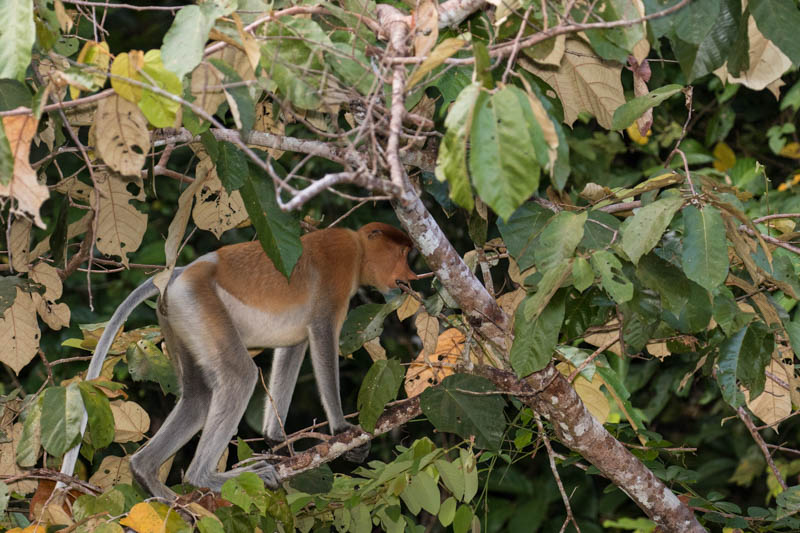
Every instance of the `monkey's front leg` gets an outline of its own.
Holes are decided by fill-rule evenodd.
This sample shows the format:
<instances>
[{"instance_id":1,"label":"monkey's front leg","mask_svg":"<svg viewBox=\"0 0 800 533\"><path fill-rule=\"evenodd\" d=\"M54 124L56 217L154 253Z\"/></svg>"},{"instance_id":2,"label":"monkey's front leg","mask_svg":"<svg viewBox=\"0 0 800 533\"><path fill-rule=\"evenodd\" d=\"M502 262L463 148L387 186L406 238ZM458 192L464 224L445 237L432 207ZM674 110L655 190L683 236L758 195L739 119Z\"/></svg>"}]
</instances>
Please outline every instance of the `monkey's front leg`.
<instances>
[{"instance_id":1,"label":"monkey's front leg","mask_svg":"<svg viewBox=\"0 0 800 533\"><path fill-rule=\"evenodd\" d=\"M294 346L288 347L279 347L274 350L268 388L265 400L263 415L263 435L267 444L272 448L286 439L285 424L290 404L304 356L308 346L308 342L304 341Z\"/></svg>"},{"instance_id":2,"label":"monkey's front leg","mask_svg":"<svg viewBox=\"0 0 800 533\"><path fill-rule=\"evenodd\" d=\"M329 319L311 323L309 330L309 336L312 364L324 410L326 414L332 434L339 434L355 426L345 421L340 397L338 343L339 333ZM345 459L352 462L360 463L364 461L369 453L370 444L369 442L344 454Z\"/></svg>"}]
</instances>

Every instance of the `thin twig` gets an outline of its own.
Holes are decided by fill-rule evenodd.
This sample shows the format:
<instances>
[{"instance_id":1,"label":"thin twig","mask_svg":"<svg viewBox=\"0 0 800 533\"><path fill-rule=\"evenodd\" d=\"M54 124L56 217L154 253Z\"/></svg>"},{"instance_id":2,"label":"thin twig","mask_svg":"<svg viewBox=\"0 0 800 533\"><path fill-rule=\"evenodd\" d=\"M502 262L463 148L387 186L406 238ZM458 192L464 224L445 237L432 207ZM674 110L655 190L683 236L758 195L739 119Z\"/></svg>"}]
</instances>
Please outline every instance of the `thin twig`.
<instances>
[{"instance_id":1,"label":"thin twig","mask_svg":"<svg viewBox=\"0 0 800 533\"><path fill-rule=\"evenodd\" d=\"M784 491L788 489L788 485L775 464L767 446L764 440L758 431L749 415L742 406L737 409L737 415L744 423L750 432L757 445L758 445L762 452L768 465Z\"/></svg>"}]
</instances>

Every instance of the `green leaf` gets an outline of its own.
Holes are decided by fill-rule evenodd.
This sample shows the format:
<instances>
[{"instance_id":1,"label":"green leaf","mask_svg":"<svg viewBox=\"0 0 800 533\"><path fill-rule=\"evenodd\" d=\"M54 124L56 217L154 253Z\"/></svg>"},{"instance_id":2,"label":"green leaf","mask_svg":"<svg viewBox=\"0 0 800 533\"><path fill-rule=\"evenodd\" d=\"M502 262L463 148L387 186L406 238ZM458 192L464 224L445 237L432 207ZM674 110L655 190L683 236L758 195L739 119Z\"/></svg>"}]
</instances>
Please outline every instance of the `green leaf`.
<instances>
[{"instance_id":1,"label":"green leaf","mask_svg":"<svg viewBox=\"0 0 800 533\"><path fill-rule=\"evenodd\" d=\"M689 205L683 212L685 231L683 242L682 263L686 276L708 290L712 291L726 279L729 266L726 235L722 216L714 206L706 206L701 209Z\"/></svg>"},{"instance_id":2,"label":"green leaf","mask_svg":"<svg viewBox=\"0 0 800 533\"><path fill-rule=\"evenodd\" d=\"M318 467L301 473L291 478L290 483L291 487L298 491L308 494L323 494L328 492L333 488L334 478L333 472L328 464L323 464Z\"/></svg>"},{"instance_id":3,"label":"green leaf","mask_svg":"<svg viewBox=\"0 0 800 533\"><path fill-rule=\"evenodd\" d=\"M446 527L450 525L453 521L455 516L457 504L456 499L449 497L441 504L440 509L438 515L438 519L442 526Z\"/></svg>"},{"instance_id":4,"label":"green leaf","mask_svg":"<svg viewBox=\"0 0 800 533\"><path fill-rule=\"evenodd\" d=\"M339 350L344 355L349 355L356 351L366 342L378 337L382 333L384 320L390 313L399 307L402 299L395 299L386 304L367 304L357 307L349 312L340 332Z\"/></svg>"},{"instance_id":5,"label":"green leaf","mask_svg":"<svg viewBox=\"0 0 800 533\"><path fill-rule=\"evenodd\" d=\"M706 0L702 2L692 2L676 14L675 35L670 37L677 58L686 77L691 81L711 72L721 66L734 50L740 25L748 23L741 16L741 0Z\"/></svg>"},{"instance_id":6,"label":"green leaf","mask_svg":"<svg viewBox=\"0 0 800 533\"><path fill-rule=\"evenodd\" d=\"M454 533L466 533L471 530L471 527L473 515L473 510L469 505L461 504L455 514L453 522L453 529Z\"/></svg>"},{"instance_id":7,"label":"green leaf","mask_svg":"<svg viewBox=\"0 0 800 533\"><path fill-rule=\"evenodd\" d=\"M463 500L465 491L465 476L460 461L450 462L444 459L437 459L434 463L445 485L457 500Z\"/></svg>"},{"instance_id":8,"label":"green leaf","mask_svg":"<svg viewBox=\"0 0 800 533\"><path fill-rule=\"evenodd\" d=\"M359 423L366 432L373 432L378 419L383 412L386 403L396 399L398 390L403 381L404 375L404 370L400 362L395 359L375 361L365 376L358 393L357 406L359 413Z\"/></svg>"},{"instance_id":9,"label":"green leaf","mask_svg":"<svg viewBox=\"0 0 800 533\"><path fill-rule=\"evenodd\" d=\"M347 84L357 90L363 95L367 95L372 89L375 79L374 74L367 68L370 64L370 60L362 49L364 45L362 41L354 39L350 42L335 42L331 44L339 53L325 52L325 60L342 78Z\"/></svg>"},{"instance_id":10,"label":"green leaf","mask_svg":"<svg viewBox=\"0 0 800 533\"><path fill-rule=\"evenodd\" d=\"M591 257L591 263L594 270L600 277L603 289L618 303L624 303L630 300L633 296L633 292L634 288L632 282L622 273L622 265L620 261L613 253L603 250L595 252Z\"/></svg>"},{"instance_id":11,"label":"green leaf","mask_svg":"<svg viewBox=\"0 0 800 533\"><path fill-rule=\"evenodd\" d=\"M50 454L59 457L79 442L81 435L80 428L84 407L78 385L74 383L66 387L50 387L44 391L42 403L41 430L42 447Z\"/></svg>"},{"instance_id":12,"label":"green leaf","mask_svg":"<svg viewBox=\"0 0 800 533\"><path fill-rule=\"evenodd\" d=\"M110 406L108 398L92 384L88 382L79 382L78 386L84 406L88 415L88 435L90 439L92 447L98 449L108 446L113 440L115 429L114 418Z\"/></svg>"},{"instance_id":13,"label":"green leaf","mask_svg":"<svg viewBox=\"0 0 800 533\"><path fill-rule=\"evenodd\" d=\"M538 318L553 297L556 292L561 286L570 276L572 272L572 261L568 261L562 266L546 271L538 283L536 293L528 297L522 302L521 307L526 321L533 322Z\"/></svg>"},{"instance_id":14,"label":"green leaf","mask_svg":"<svg viewBox=\"0 0 800 533\"><path fill-rule=\"evenodd\" d=\"M728 287L721 285L714 291L713 312L713 317L726 335L730 336L744 327L750 322L755 315L742 311L735 299L732 292ZM800 349L800 338L798 338L798 344L797 349Z\"/></svg>"},{"instance_id":15,"label":"green leaf","mask_svg":"<svg viewBox=\"0 0 800 533\"><path fill-rule=\"evenodd\" d=\"M765 368L769 364L774 348L774 335L763 322L755 321L748 325L742 344L737 369L737 377L750 392L751 400L757 398L764 390L766 377Z\"/></svg>"},{"instance_id":16,"label":"green leaf","mask_svg":"<svg viewBox=\"0 0 800 533\"><path fill-rule=\"evenodd\" d=\"M0 79L0 111L6 111L15 109L20 106L27 107L31 107L32 101L32 94L26 85L19 81L14 79Z\"/></svg>"},{"instance_id":17,"label":"green leaf","mask_svg":"<svg viewBox=\"0 0 800 533\"><path fill-rule=\"evenodd\" d=\"M435 171L438 181L448 181L450 188L450 197L454 202L472 212L474 202L467 167L467 140L471 126L475 104L480 93L480 87L478 83L473 83L462 90L449 110L445 122L446 131L439 149Z\"/></svg>"},{"instance_id":18,"label":"green leaf","mask_svg":"<svg viewBox=\"0 0 800 533\"><path fill-rule=\"evenodd\" d=\"M219 177L228 194L241 188L245 182L249 171L248 166L248 160L244 153L236 146L232 143L223 140L219 144L219 157L215 160Z\"/></svg>"},{"instance_id":19,"label":"green leaf","mask_svg":"<svg viewBox=\"0 0 800 533\"><path fill-rule=\"evenodd\" d=\"M38 457L41 446L41 421L43 397L39 396L34 403L30 404L26 410L22 433L16 451L16 461L19 466L26 467L31 467L35 465Z\"/></svg>"},{"instance_id":20,"label":"green leaf","mask_svg":"<svg viewBox=\"0 0 800 533\"><path fill-rule=\"evenodd\" d=\"M222 487L220 495L225 499L237 506L246 512L250 512L251 507L254 506L263 513L266 512L266 493L263 481L254 472L244 472L235 478L227 480Z\"/></svg>"},{"instance_id":21,"label":"green leaf","mask_svg":"<svg viewBox=\"0 0 800 533\"><path fill-rule=\"evenodd\" d=\"M249 216L257 232L262 247L277 269L288 279L294 267L302 252L302 246L299 238L300 232L300 227L298 222L291 214L283 212L278 206L271 180L267 180L261 171L250 164L250 170L241 189L242 199Z\"/></svg>"},{"instance_id":22,"label":"green leaf","mask_svg":"<svg viewBox=\"0 0 800 533\"><path fill-rule=\"evenodd\" d=\"M478 473L475 455L471 449L459 448L459 456L461 464L461 468L464 474L464 479L465 485L463 502L469 502L476 496L478 489Z\"/></svg>"},{"instance_id":23,"label":"green leaf","mask_svg":"<svg viewBox=\"0 0 800 533\"><path fill-rule=\"evenodd\" d=\"M201 62L205 45L216 18L223 13L214 3L210 2L199 5L187 5L179 10L165 36L161 50L164 66L175 74L181 79Z\"/></svg>"},{"instance_id":24,"label":"green leaf","mask_svg":"<svg viewBox=\"0 0 800 533\"><path fill-rule=\"evenodd\" d=\"M226 533L222 522L218 518L209 516L205 516L199 519L196 525L200 533Z\"/></svg>"},{"instance_id":25,"label":"green leaf","mask_svg":"<svg viewBox=\"0 0 800 533\"><path fill-rule=\"evenodd\" d=\"M122 515L125 511L125 495L117 489L112 489L107 492L98 496L84 495L79 496L73 504L73 516L76 521L85 521L95 515L102 514L110 516L117 516Z\"/></svg>"},{"instance_id":26,"label":"green leaf","mask_svg":"<svg viewBox=\"0 0 800 533\"><path fill-rule=\"evenodd\" d=\"M777 495L776 502L780 508L780 512L778 514L778 518L782 518L782 517L797 513L800 508L800 485L791 486L791 487Z\"/></svg>"},{"instance_id":27,"label":"green leaf","mask_svg":"<svg viewBox=\"0 0 800 533\"><path fill-rule=\"evenodd\" d=\"M241 131L241 135L246 136L251 131L255 122L255 102L253 102L250 92L247 86L241 83L243 81L238 72L225 62L215 58L211 58L209 62L225 76L224 83L231 84L224 89L227 96L229 96L233 101L228 100L229 108L237 126Z\"/></svg>"},{"instance_id":28,"label":"green leaf","mask_svg":"<svg viewBox=\"0 0 800 533\"><path fill-rule=\"evenodd\" d=\"M8 504L10 497L10 493L8 485L4 482L0 480L0 516L6 515L5 514Z\"/></svg>"},{"instance_id":29,"label":"green leaf","mask_svg":"<svg viewBox=\"0 0 800 533\"><path fill-rule=\"evenodd\" d=\"M459 374L455 374L445 378L440 385L426 389L420 397L422 411L439 431L455 433L465 439L475 436L476 447L496 450L500 447L506 423L503 411L505 402L500 395L474 395L469 392L485 393L496 389L487 379L478 376Z\"/></svg>"},{"instance_id":30,"label":"green leaf","mask_svg":"<svg viewBox=\"0 0 800 533\"><path fill-rule=\"evenodd\" d=\"M0 185L8 186L13 176L14 164L14 155L11 151L10 143L5 133L5 129L2 120L0 120Z\"/></svg>"},{"instance_id":31,"label":"green leaf","mask_svg":"<svg viewBox=\"0 0 800 533\"><path fill-rule=\"evenodd\" d=\"M594 272L586 259L582 257L576 257L572 270L573 286L581 293L594 283Z\"/></svg>"},{"instance_id":32,"label":"green leaf","mask_svg":"<svg viewBox=\"0 0 800 533\"><path fill-rule=\"evenodd\" d=\"M536 243L547 222L554 216L553 212L535 203L525 203L517 209L507 221L497 220L498 228L511 256L516 260L520 270L525 270L534 265L534 252L537 248Z\"/></svg>"},{"instance_id":33,"label":"green leaf","mask_svg":"<svg viewBox=\"0 0 800 533\"><path fill-rule=\"evenodd\" d=\"M152 125L158 128L173 127L175 124L180 103L167 97L159 95L148 89L142 89L142 95L138 105L145 116ZM162 62L160 50L149 50L144 57L144 65L142 69L143 79L146 83L154 82L157 87L176 96L180 96L182 92L182 84L179 78L173 73L165 68Z\"/></svg>"},{"instance_id":34,"label":"green leaf","mask_svg":"<svg viewBox=\"0 0 800 533\"><path fill-rule=\"evenodd\" d=\"M0 316L15 302L17 294L17 288L23 292L44 294L44 288L43 286L28 279L15 276L2 276L0 279Z\"/></svg>"},{"instance_id":35,"label":"green leaf","mask_svg":"<svg viewBox=\"0 0 800 533\"><path fill-rule=\"evenodd\" d=\"M618 107L614 112L611 129L616 130L621 130L626 128L632 124L648 110L659 105L664 101L682 90L683 86L676 84L672 84L661 87L641 96L635 98Z\"/></svg>"},{"instance_id":36,"label":"green leaf","mask_svg":"<svg viewBox=\"0 0 800 533\"><path fill-rule=\"evenodd\" d=\"M126 356L129 370L134 381L152 381L159 384L164 394L172 394L178 397L180 390L176 375L171 363L155 343L146 339L142 339L134 343L130 344L127 349Z\"/></svg>"},{"instance_id":37,"label":"green leaf","mask_svg":"<svg viewBox=\"0 0 800 533\"><path fill-rule=\"evenodd\" d=\"M414 492L423 509L432 515L436 515L440 509L441 498L437 483L426 471L420 471L417 475L413 476L410 483L406 489Z\"/></svg>"},{"instance_id":38,"label":"green leaf","mask_svg":"<svg viewBox=\"0 0 800 533\"><path fill-rule=\"evenodd\" d=\"M555 295L541 313L535 321L523 320L521 316L515 320L514 329L515 338L511 348L510 357L512 367L518 376L523 377L542 369L549 363L553 356L564 317L565 301L564 290Z\"/></svg>"},{"instance_id":39,"label":"green leaf","mask_svg":"<svg viewBox=\"0 0 800 533\"><path fill-rule=\"evenodd\" d=\"M680 208L683 202L682 198L678 195L668 195L637 210L634 216L626 220L621 229L622 243L622 248L634 264L638 264L639 259L656 245L669 225L674 215Z\"/></svg>"},{"instance_id":40,"label":"green leaf","mask_svg":"<svg viewBox=\"0 0 800 533\"><path fill-rule=\"evenodd\" d=\"M751 0L748 5L752 15L760 32L777 46L792 62L796 66L800 64L800 42L797 38L797 29L800 25L800 14L797 3L793 0Z\"/></svg>"},{"instance_id":41,"label":"green leaf","mask_svg":"<svg viewBox=\"0 0 800 533\"><path fill-rule=\"evenodd\" d=\"M578 245L583 237L587 216L586 212L578 213L567 211L562 211L552 218L542 232L534 252L534 256L537 269L543 272L556 268L564 266L565 262L573 256Z\"/></svg>"},{"instance_id":42,"label":"green leaf","mask_svg":"<svg viewBox=\"0 0 800 533\"><path fill-rule=\"evenodd\" d=\"M724 340L719 349L716 378L724 400L735 409L744 404L744 396L740 391L736 381L739 359L743 344L743 341L748 329L745 327L738 332Z\"/></svg>"},{"instance_id":43,"label":"green leaf","mask_svg":"<svg viewBox=\"0 0 800 533\"><path fill-rule=\"evenodd\" d=\"M481 91L475 106L475 112L470 133L469 170L479 195L502 219L507 220L519 206L538 188L541 165L535 154L539 151L530 149L544 140L537 138L536 130L541 131L531 109L525 93L516 87L509 85L490 96Z\"/></svg>"},{"instance_id":44,"label":"green leaf","mask_svg":"<svg viewBox=\"0 0 800 533\"><path fill-rule=\"evenodd\" d=\"M617 61L624 64L627 60L627 56L632 53L635 45L645 37L643 24L635 24L625 27L610 28L590 30L586 32L593 49L603 58ZM590 9L591 13L605 21L634 20L640 16L635 3L625 0L609 0L604 3L603 9L599 10ZM584 16L589 14L578 4L578 8L574 9L573 14L579 13Z\"/></svg>"},{"instance_id":45,"label":"green leaf","mask_svg":"<svg viewBox=\"0 0 800 533\"><path fill-rule=\"evenodd\" d=\"M688 302L690 290L689 286L690 282L679 268L653 253L645 255L638 263L636 274L639 279L646 288L657 291L664 309L678 315Z\"/></svg>"},{"instance_id":46,"label":"green leaf","mask_svg":"<svg viewBox=\"0 0 800 533\"><path fill-rule=\"evenodd\" d=\"M36 35L34 20L33 2L29 0L5 0L0 3L0 43L0 78L8 78L22 81L31 60L31 54Z\"/></svg>"}]
</instances>

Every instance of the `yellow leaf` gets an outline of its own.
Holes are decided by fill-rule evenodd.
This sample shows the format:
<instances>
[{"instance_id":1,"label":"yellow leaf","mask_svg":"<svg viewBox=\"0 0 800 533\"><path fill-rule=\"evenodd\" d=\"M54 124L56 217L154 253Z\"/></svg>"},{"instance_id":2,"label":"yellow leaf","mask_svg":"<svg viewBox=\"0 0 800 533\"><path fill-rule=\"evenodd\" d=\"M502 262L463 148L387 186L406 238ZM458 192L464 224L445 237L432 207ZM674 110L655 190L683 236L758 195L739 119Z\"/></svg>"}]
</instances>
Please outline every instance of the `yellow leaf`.
<instances>
[{"instance_id":1,"label":"yellow leaf","mask_svg":"<svg viewBox=\"0 0 800 533\"><path fill-rule=\"evenodd\" d=\"M415 22L413 43L414 51L416 57L426 57L436 43L439 34L438 29L439 13L437 3L432 0L422 0L414 12L414 22Z\"/></svg>"},{"instance_id":2,"label":"yellow leaf","mask_svg":"<svg viewBox=\"0 0 800 533\"><path fill-rule=\"evenodd\" d=\"M736 156L730 147L725 142L718 142L714 148L713 153L714 158L713 165L715 169L721 172L724 172L732 168L736 162Z\"/></svg>"},{"instance_id":3,"label":"yellow leaf","mask_svg":"<svg viewBox=\"0 0 800 533\"><path fill-rule=\"evenodd\" d=\"M165 520L160 515L153 505L147 502L143 502L135 505L124 519L120 520L120 524L129 527L139 533L163 533L165 524Z\"/></svg>"},{"instance_id":4,"label":"yellow leaf","mask_svg":"<svg viewBox=\"0 0 800 533\"><path fill-rule=\"evenodd\" d=\"M599 388L605 384L599 375L595 374L591 382L579 374L573 382L572 385L578 395L594 418L595 418L601 423L605 423L608 419L610 412L610 405L605 395ZM557 364L557 368L564 376L568 376L575 370L575 366L562 362Z\"/></svg>"},{"instance_id":5,"label":"yellow leaf","mask_svg":"<svg viewBox=\"0 0 800 533\"><path fill-rule=\"evenodd\" d=\"M430 54L411 75L405 87L409 89L418 82L429 72L443 63L448 58L460 50L463 46L467 44L463 39L457 38L450 38L444 40L436 46Z\"/></svg>"},{"instance_id":6,"label":"yellow leaf","mask_svg":"<svg viewBox=\"0 0 800 533\"><path fill-rule=\"evenodd\" d=\"M141 81L139 72L144 66L144 52L137 50L133 50L127 53L122 53L117 56L111 66L111 74L124 78ZM124 80L117 77L111 77L111 85L120 96L133 103L138 103L141 98L142 88L138 86L132 85Z\"/></svg>"},{"instance_id":7,"label":"yellow leaf","mask_svg":"<svg viewBox=\"0 0 800 533\"><path fill-rule=\"evenodd\" d=\"M108 68L110 61L109 45L105 42L87 41L84 45L77 59L78 62L84 64L94 67L101 72L92 73L92 77L95 84L101 87L105 84L105 72ZM70 94L73 99L77 99L80 95L80 89L72 84L70 87Z\"/></svg>"},{"instance_id":8,"label":"yellow leaf","mask_svg":"<svg viewBox=\"0 0 800 533\"><path fill-rule=\"evenodd\" d=\"M416 316L415 323L418 335L422 341L423 346L423 350L426 354L430 354L434 353L439 332L439 323L437 318L429 315L428 313L423 310Z\"/></svg>"},{"instance_id":9,"label":"yellow leaf","mask_svg":"<svg viewBox=\"0 0 800 533\"><path fill-rule=\"evenodd\" d=\"M643 137L640 133L638 127L636 123L629 125L626 131L633 142L640 145L645 145L649 142L649 138L652 134L652 129L648 130L647 134Z\"/></svg>"},{"instance_id":10,"label":"yellow leaf","mask_svg":"<svg viewBox=\"0 0 800 533\"><path fill-rule=\"evenodd\" d=\"M440 382L446 377L454 373L454 369L463 353L465 340L464 334L456 328L451 328L444 331L436 340L436 346L432 353L426 357L425 353L421 352L409 367L406 373L404 386L407 394L410 397L417 395L427 388ZM435 364L441 366L431 366Z\"/></svg>"},{"instance_id":11,"label":"yellow leaf","mask_svg":"<svg viewBox=\"0 0 800 533\"><path fill-rule=\"evenodd\" d=\"M800 159L800 143L796 142L790 142L783 147L779 152L778 155L789 158L794 159Z\"/></svg>"},{"instance_id":12,"label":"yellow leaf","mask_svg":"<svg viewBox=\"0 0 800 533\"><path fill-rule=\"evenodd\" d=\"M131 442L136 442L140 440L144 437L144 433L149 429L150 423L149 415L143 408L134 402L118 400L110 403L111 410L114 417L115 430L114 441L118 443Z\"/></svg>"},{"instance_id":13,"label":"yellow leaf","mask_svg":"<svg viewBox=\"0 0 800 533\"><path fill-rule=\"evenodd\" d=\"M414 315L419 308L420 307L420 303L417 299L410 295L406 295L405 299L401 305L397 310L398 319L402 321L409 317Z\"/></svg>"}]
</instances>

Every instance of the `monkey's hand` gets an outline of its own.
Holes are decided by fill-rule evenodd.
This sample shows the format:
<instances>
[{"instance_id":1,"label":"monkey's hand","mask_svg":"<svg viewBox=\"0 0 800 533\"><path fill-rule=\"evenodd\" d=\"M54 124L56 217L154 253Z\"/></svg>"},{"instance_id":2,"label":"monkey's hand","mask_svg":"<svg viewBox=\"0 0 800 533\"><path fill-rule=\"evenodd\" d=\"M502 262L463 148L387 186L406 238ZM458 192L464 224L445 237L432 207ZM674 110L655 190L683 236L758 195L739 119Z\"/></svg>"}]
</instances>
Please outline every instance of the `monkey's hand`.
<instances>
[{"instance_id":1,"label":"monkey's hand","mask_svg":"<svg viewBox=\"0 0 800 533\"><path fill-rule=\"evenodd\" d=\"M347 461L355 463L363 463L368 456L370 449L371 442L368 442L364 444L346 452L345 451L344 457Z\"/></svg>"}]
</instances>

